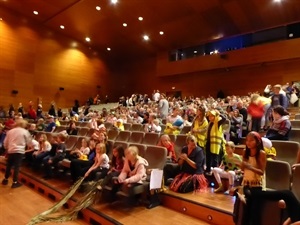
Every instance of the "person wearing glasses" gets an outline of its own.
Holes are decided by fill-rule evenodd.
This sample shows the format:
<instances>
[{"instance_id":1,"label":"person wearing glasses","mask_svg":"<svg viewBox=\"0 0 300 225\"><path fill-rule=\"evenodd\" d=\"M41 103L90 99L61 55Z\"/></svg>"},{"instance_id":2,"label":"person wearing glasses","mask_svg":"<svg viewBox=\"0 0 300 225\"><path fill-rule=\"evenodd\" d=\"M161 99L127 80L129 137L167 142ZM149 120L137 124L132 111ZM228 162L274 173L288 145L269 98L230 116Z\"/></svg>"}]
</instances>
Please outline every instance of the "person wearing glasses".
<instances>
[{"instance_id":1,"label":"person wearing glasses","mask_svg":"<svg viewBox=\"0 0 300 225\"><path fill-rule=\"evenodd\" d=\"M205 158L203 150L201 147L197 146L197 140L195 136L189 135L186 140L187 145L183 147L180 156L179 154L178 165L174 166L172 171L174 179L170 185L170 189L173 191L183 193L194 191L196 192L205 190L207 187L207 181L204 175L204 170Z\"/></svg>"}]
</instances>

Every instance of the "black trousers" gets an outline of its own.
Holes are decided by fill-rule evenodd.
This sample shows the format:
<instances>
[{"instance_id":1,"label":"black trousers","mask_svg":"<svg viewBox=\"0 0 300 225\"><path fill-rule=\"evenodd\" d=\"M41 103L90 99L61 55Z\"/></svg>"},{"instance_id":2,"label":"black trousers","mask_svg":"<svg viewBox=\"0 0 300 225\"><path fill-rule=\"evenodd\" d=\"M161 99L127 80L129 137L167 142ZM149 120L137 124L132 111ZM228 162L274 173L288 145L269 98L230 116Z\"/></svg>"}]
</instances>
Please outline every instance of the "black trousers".
<instances>
[{"instance_id":1,"label":"black trousers","mask_svg":"<svg viewBox=\"0 0 300 225\"><path fill-rule=\"evenodd\" d=\"M87 161L78 159L75 159L71 160L70 168L72 180L75 181L73 182L77 181L80 176L83 176L86 171L93 165L94 161Z\"/></svg>"},{"instance_id":2,"label":"black trousers","mask_svg":"<svg viewBox=\"0 0 300 225\"><path fill-rule=\"evenodd\" d=\"M206 172L211 172L211 167L218 167L219 165L219 156L220 155L211 153L209 149L207 149L206 152Z\"/></svg>"},{"instance_id":3,"label":"black trousers","mask_svg":"<svg viewBox=\"0 0 300 225\"><path fill-rule=\"evenodd\" d=\"M18 181L18 177L19 171L24 155L25 154L17 153L11 153L13 154L8 154L6 169L5 174L5 179L8 179L11 173L12 166L14 168L13 181L13 182L17 182Z\"/></svg>"}]
</instances>

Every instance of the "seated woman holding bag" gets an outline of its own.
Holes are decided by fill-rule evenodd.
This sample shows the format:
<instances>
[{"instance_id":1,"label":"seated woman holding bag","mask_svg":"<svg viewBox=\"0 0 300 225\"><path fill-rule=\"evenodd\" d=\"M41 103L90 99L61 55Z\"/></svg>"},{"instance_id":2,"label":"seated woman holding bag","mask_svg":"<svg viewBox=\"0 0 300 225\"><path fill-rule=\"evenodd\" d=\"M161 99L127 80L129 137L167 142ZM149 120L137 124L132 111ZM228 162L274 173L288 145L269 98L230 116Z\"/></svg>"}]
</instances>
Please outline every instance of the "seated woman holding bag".
<instances>
[{"instance_id":1,"label":"seated woman holding bag","mask_svg":"<svg viewBox=\"0 0 300 225\"><path fill-rule=\"evenodd\" d=\"M279 106L275 106L272 111L272 115L274 119L271 126L267 132L265 137L269 139L270 140L288 140L289 138L289 133L291 129L291 123L289 119L289 114L282 106L278 105Z\"/></svg>"},{"instance_id":2,"label":"seated woman holding bag","mask_svg":"<svg viewBox=\"0 0 300 225\"><path fill-rule=\"evenodd\" d=\"M207 189L207 181L204 175L204 168L205 158L204 154L203 149L197 146L197 140L195 136L191 135L186 138L187 146L184 146L182 150L178 160L178 165L174 169L173 174L176 175L174 179L170 185L170 189L176 192L185 193L193 191L201 191Z\"/></svg>"}]
</instances>

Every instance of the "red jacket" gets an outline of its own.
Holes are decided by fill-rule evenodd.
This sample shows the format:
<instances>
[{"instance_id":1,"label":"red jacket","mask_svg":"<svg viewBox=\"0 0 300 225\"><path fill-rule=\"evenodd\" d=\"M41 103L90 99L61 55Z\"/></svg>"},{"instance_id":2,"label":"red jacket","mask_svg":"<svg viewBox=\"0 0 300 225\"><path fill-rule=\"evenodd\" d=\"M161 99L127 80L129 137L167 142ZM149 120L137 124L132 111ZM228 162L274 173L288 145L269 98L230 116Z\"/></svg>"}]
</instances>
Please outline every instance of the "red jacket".
<instances>
[{"instance_id":1,"label":"red jacket","mask_svg":"<svg viewBox=\"0 0 300 225\"><path fill-rule=\"evenodd\" d=\"M264 114L264 107L262 103L260 101L258 104L252 103L250 103L247 109L248 113L254 118L262 118Z\"/></svg>"}]
</instances>

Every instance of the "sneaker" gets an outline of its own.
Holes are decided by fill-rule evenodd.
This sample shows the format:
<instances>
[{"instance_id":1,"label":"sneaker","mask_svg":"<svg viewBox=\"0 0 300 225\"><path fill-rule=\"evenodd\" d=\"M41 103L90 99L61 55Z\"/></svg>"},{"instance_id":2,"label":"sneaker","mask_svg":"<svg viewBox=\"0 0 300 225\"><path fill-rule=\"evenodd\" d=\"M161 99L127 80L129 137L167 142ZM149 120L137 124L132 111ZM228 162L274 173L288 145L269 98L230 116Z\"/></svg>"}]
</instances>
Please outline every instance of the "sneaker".
<instances>
[{"instance_id":1,"label":"sneaker","mask_svg":"<svg viewBox=\"0 0 300 225\"><path fill-rule=\"evenodd\" d=\"M230 194L229 190L228 190L224 192L224 195L229 195Z\"/></svg>"},{"instance_id":2,"label":"sneaker","mask_svg":"<svg viewBox=\"0 0 300 225\"><path fill-rule=\"evenodd\" d=\"M3 179L2 181L2 185L7 185L8 183L8 179Z\"/></svg>"},{"instance_id":3,"label":"sneaker","mask_svg":"<svg viewBox=\"0 0 300 225\"><path fill-rule=\"evenodd\" d=\"M22 184L18 182L13 182L12 186L10 187L13 188L17 188L22 186Z\"/></svg>"}]
</instances>

